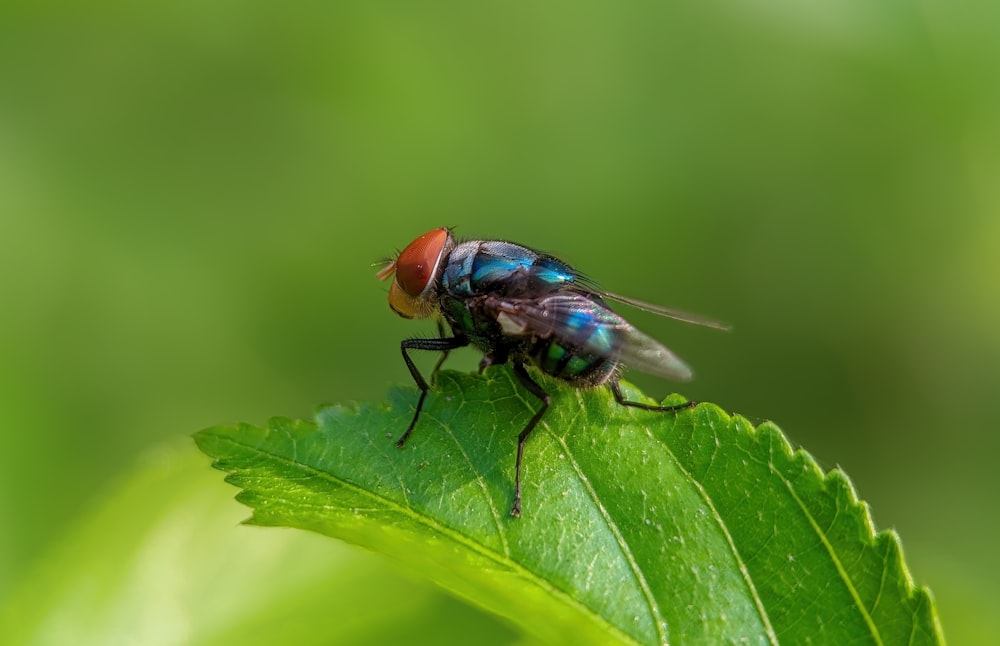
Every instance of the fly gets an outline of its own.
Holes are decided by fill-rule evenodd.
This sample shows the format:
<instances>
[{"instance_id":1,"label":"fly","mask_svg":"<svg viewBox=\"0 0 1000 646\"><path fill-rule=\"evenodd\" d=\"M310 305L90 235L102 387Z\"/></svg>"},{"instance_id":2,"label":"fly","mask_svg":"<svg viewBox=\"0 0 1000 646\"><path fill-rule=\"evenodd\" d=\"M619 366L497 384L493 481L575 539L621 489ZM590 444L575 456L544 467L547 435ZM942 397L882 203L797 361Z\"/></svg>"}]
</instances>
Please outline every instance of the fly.
<instances>
[{"instance_id":1,"label":"fly","mask_svg":"<svg viewBox=\"0 0 1000 646\"><path fill-rule=\"evenodd\" d=\"M484 353L478 369L510 362L520 383L542 403L518 436L512 516L521 516L521 471L525 443L551 404L551 396L528 374L527 363L579 389L607 385L618 404L650 411L670 413L697 405L695 401L666 407L625 400L617 378L623 365L669 380L685 381L693 377L690 368L663 345L638 330L609 308L607 300L616 301L671 318L720 329L728 328L719 322L598 290L567 264L550 255L511 242L474 240L458 243L448 228L435 229L418 237L376 275L381 280L392 278L387 299L392 310L404 318L438 318L439 338L412 338L401 341L402 358L420 391L413 418L396 445L403 447L418 421L430 386L411 359L410 350L431 350L443 353L432 372L431 381L451 350L471 345Z\"/></svg>"}]
</instances>

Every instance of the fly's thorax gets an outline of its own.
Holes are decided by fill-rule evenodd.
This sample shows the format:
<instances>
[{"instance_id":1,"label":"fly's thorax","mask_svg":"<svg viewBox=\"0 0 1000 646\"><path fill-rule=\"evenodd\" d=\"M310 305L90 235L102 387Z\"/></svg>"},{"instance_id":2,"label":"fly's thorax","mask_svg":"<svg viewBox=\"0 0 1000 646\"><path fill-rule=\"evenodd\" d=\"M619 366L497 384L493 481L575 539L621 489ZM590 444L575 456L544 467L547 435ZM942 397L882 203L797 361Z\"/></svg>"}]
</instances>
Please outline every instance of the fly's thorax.
<instances>
[{"instance_id":1,"label":"fly's thorax","mask_svg":"<svg viewBox=\"0 0 1000 646\"><path fill-rule=\"evenodd\" d=\"M452 249L442 273L441 282L441 288L445 292L458 297L465 297L473 295L473 290L471 282L473 265L481 242L477 241L472 241L459 244Z\"/></svg>"},{"instance_id":2,"label":"fly's thorax","mask_svg":"<svg viewBox=\"0 0 1000 646\"><path fill-rule=\"evenodd\" d=\"M458 245L452 250L442 275L442 289L458 297L466 297L490 293L494 294L525 297L539 296L572 285L576 279L576 274L569 266L554 258L518 244L501 241L469 241Z\"/></svg>"},{"instance_id":3,"label":"fly's thorax","mask_svg":"<svg viewBox=\"0 0 1000 646\"><path fill-rule=\"evenodd\" d=\"M471 337L476 333L476 324L472 313L465 300L454 297L448 291L443 291L440 296L439 301L441 314L453 330L456 335Z\"/></svg>"},{"instance_id":4,"label":"fly's thorax","mask_svg":"<svg viewBox=\"0 0 1000 646\"><path fill-rule=\"evenodd\" d=\"M439 300L441 314L457 336L468 338L471 344L488 355L501 354L518 351L529 340L513 338L506 335L497 320L483 305L490 297L476 296L463 298L457 297L446 291L442 291Z\"/></svg>"}]
</instances>

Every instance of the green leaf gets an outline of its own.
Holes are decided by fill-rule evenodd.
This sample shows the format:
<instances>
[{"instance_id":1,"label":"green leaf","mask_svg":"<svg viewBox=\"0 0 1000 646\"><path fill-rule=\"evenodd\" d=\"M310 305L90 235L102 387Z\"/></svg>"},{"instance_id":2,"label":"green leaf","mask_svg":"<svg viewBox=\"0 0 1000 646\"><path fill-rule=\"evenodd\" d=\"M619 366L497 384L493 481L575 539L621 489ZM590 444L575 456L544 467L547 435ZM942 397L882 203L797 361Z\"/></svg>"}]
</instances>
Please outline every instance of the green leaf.
<instances>
[{"instance_id":1,"label":"green leaf","mask_svg":"<svg viewBox=\"0 0 1000 646\"><path fill-rule=\"evenodd\" d=\"M935 644L943 641L929 592L915 587L903 563L898 539L891 531L875 535L866 506L858 501L846 476L837 471L825 476L805 452L793 452L774 424L756 428L708 403L675 415L623 408L603 389L576 391L549 379L541 382L553 396L553 405L526 446L522 519L510 517L516 436L538 405L531 395L516 386L510 369L499 367L481 376L443 372L405 449L393 445L410 420L417 393L412 389L394 389L385 404L324 407L313 422L272 419L266 428L244 425L210 428L195 435L198 444L242 491L237 498L254 510L250 523L305 528L382 552L447 589L505 617L546 642L723 643L813 643ZM626 397L641 397L626 385Z\"/></svg>"}]
</instances>

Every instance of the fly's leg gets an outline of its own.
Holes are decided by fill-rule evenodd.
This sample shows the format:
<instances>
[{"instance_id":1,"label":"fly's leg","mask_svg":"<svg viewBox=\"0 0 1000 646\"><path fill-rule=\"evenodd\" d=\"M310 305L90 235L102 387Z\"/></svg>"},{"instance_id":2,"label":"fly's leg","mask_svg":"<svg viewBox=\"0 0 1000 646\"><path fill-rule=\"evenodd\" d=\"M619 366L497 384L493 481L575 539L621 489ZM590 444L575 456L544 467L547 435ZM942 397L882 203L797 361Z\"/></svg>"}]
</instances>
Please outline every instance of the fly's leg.
<instances>
[{"instance_id":1,"label":"fly's leg","mask_svg":"<svg viewBox=\"0 0 1000 646\"><path fill-rule=\"evenodd\" d=\"M402 340L401 345L402 355L411 375L421 392L416 407L412 420L404 433L396 443L396 447L403 447L418 420L429 389L429 385L419 371L408 354L408 350L430 350L442 352L446 355L450 350L468 345L468 340L463 337L451 337L449 338L427 339L419 338Z\"/></svg>"},{"instance_id":2,"label":"fly's leg","mask_svg":"<svg viewBox=\"0 0 1000 646\"><path fill-rule=\"evenodd\" d=\"M436 376L442 365L448 357L451 348L443 350L441 355L434 367L431 374L430 381L431 386L436 385ZM443 321L439 318L437 321L437 326L440 340L446 338L446 332Z\"/></svg>"},{"instance_id":3,"label":"fly's leg","mask_svg":"<svg viewBox=\"0 0 1000 646\"><path fill-rule=\"evenodd\" d=\"M689 401L682 404L667 406L652 405L628 400L625 400L621 391L620 386L617 380L610 381L609 386L617 403L623 406L632 407L655 412L676 412L684 409L696 407L697 402L693 401Z\"/></svg>"},{"instance_id":4,"label":"fly's leg","mask_svg":"<svg viewBox=\"0 0 1000 646\"><path fill-rule=\"evenodd\" d=\"M523 386L542 401L542 405L518 436L518 444L516 457L514 502L510 514L515 517L521 517L521 480L522 460L524 448L527 439L547 410L551 402L549 394L536 382L530 376L522 363L517 362L513 363L513 371Z\"/></svg>"}]
</instances>

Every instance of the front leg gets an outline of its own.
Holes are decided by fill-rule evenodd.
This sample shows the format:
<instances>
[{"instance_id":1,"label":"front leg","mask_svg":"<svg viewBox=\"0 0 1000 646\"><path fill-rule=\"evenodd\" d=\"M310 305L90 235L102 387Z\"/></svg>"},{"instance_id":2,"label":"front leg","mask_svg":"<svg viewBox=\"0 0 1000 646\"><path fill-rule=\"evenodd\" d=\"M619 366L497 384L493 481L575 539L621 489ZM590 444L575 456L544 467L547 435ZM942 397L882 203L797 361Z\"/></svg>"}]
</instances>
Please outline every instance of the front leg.
<instances>
[{"instance_id":1,"label":"front leg","mask_svg":"<svg viewBox=\"0 0 1000 646\"><path fill-rule=\"evenodd\" d=\"M430 380L430 385L432 386L436 385L436 380L437 374L445 361L448 357L450 350L451 349L443 350L439 359L433 368ZM438 334L439 338L443 339L447 338L444 323L439 317L437 321Z\"/></svg>"},{"instance_id":2,"label":"front leg","mask_svg":"<svg viewBox=\"0 0 1000 646\"><path fill-rule=\"evenodd\" d=\"M396 447L403 447L419 418L429 387L427 382L417 368L408 354L408 350L433 350L447 354L450 350L466 346L470 342L465 337L457 336L448 338L426 339L422 338L406 339L401 342L401 352L412 377L420 390L420 394L413 417L407 429L396 443Z\"/></svg>"}]
</instances>

